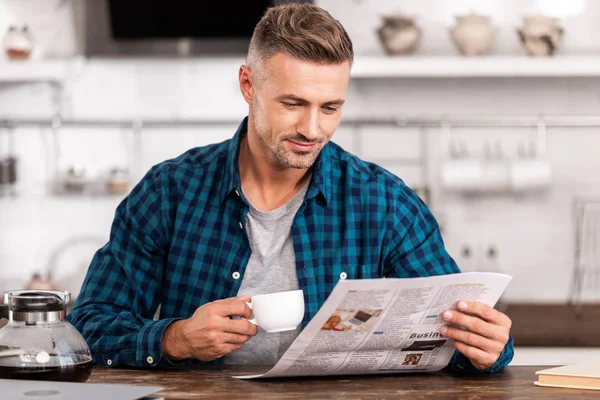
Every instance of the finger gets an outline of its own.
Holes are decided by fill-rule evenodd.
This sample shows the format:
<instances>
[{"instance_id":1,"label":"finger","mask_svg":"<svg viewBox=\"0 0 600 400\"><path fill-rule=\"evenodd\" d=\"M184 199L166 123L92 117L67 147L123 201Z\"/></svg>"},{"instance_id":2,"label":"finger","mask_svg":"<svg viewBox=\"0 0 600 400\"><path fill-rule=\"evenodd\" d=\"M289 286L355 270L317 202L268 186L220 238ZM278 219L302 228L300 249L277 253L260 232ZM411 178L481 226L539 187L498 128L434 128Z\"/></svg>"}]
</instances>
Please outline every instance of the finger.
<instances>
[{"instance_id":1,"label":"finger","mask_svg":"<svg viewBox=\"0 0 600 400\"><path fill-rule=\"evenodd\" d=\"M224 344L217 349L216 350L214 354L215 359L218 358L222 357L228 354L241 348L243 344L234 344L226 343L228 344Z\"/></svg>"},{"instance_id":2,"label":"finger","mask_svg":"<svg viewBox=\"0 0 600 400\"><path fill-rule=\"evenodd\" d=\"M226 343L228 344L224 344L221 348L221 357L223 356L239 349L244 345L242 344L234 344Z\"/></svg>"},{"instance_id":3,"label":"finger","mask_svg":"<svg viewBox=\"0 0 600 400\"><path fill-rule=\"evenodd\" d=\"M250 336L254 336L257 334L258 330L257 326L251 323L247 320L239 319L238 320L224 319L224 323L225 325L224 330L225 332L238 334Z\"/></svg>"},{"instance_id":4,"label":"finger","mask_svg":"<svg viewBox=\"0 0 600 400\"><path fill-rule=\"evenodd\" d=\"M447 325L441 328L441 332L443 336L447 337L466 344L480 349L489 353L496 354L501 353L505 345L505 343L494 341L472 332L462 330Z\"/></svg>"},{"instance_id":5,"label":"finger","mask_svg":"<svg viewBox=\"0 0 600 400\"><path fill-rule=\"evenodd\" d=\"M506 315L486 304L480 302L472 301L459 301L457 304L457 308L462 312L468 313L472 315L476 315L487 321L497 325L506 326L510 328L511 322L510 318Z\"/></svg>"},{"instance_id":6,"label":"finger","mask_svg":"<svg viewBox=\"0 0 600 400\"><path fill-rule=\"evenodd\" d=\"M479 369L486 369L492 366L496 361L498 357L488 353L480 349L461 342L455 342L454 344L456 349L470 360L473 365Z\"/></svg>"},{"instance_id":7,"label":"finger","mask_svg":"<svg viewBox=\"0 0 600 400\"><path fill-rule=\"evenodd\" d=\"M498 341L506 343L508 340L508 335L507 330L503 327L491 324L478 317L464 314L458 311L445 311L442 315L443 319L459 326L463 327L472 332L480 335L492 340Z\"/></svg>"},{"instance_id":8,"label":"finger","mask_svg":"<svg viewBox=\"0 0 600 400\"><path fill-rule=\"evenodd\" d=\"M251 337L250 335L245 335L225 332L221 332L219 335L219 339L224 343L233 344L243 344L248 341Z\"/></svg>"},{"instance_id":9,"label":"finger","mask_svg":"<svg viewBox=\"0 0 600 400\"><path fill-rule=\"evenodd\" d=\"M248 318L252 315L252 311L243 299L248 297L238 297L236 298L230 298L218 301L215 302L216 310L217 314L224 317L235 316L239 316L244 318Z\"/></svg>"}]
</instances>

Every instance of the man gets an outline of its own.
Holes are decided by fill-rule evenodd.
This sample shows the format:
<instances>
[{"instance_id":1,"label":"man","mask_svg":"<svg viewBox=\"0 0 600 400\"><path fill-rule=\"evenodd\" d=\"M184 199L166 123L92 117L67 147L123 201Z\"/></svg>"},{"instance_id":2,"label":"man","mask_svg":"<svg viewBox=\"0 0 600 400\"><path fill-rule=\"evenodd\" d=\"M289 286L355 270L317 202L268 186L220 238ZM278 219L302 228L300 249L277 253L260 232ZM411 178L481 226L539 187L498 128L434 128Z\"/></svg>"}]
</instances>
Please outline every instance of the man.
<instances>
[{"instance_id":1,"label":"man","mask_svg":"<svg viewBox=\"0 0 600 400\"><path fill-rule=\"evenodd\" d=\"M274 364L300 331L266 334L247 321L252 312L245 303L254 294L303 289L306 309L302 327L315 315L339 279L426 276L461 272L446 252L436 221L426 206L399 178L373 164L364 162L329 142L340 121L353 59L352 43L343 27L324 10L309 4L286 4L269 9L255 29L245 65L239 68L239 85L250 110L231 140L195 149L154 166L117 208L109 242L94 255L80 294L68 318L84 335L98 365L152 367L184 363L221 362L233 364ZM441 333L456 340L457 351L449 366L464 371L500 371L511 361L513 352L509 317L485 305L473 302L461 302L446 320L466 330L445 326ZM152 319L160 305L159 319Z\"/></svg>"}]
</instances>

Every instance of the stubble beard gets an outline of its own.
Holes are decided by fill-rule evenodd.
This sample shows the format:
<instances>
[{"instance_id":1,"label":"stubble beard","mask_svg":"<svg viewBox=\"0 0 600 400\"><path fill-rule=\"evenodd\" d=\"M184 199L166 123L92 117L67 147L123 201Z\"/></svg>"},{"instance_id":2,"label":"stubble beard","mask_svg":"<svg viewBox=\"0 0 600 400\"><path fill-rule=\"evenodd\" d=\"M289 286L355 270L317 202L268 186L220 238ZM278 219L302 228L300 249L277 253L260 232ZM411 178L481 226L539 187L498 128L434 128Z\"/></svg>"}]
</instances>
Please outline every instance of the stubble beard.
<instances>
[{"instance_id":1,"label":"stubble beard","mask_svg":"<svg viewBox=\"0 0 600 400\"><path fill-rule=\"evenodd\" d=\"M255 114L254 123L255 129L259 138L263 143L271 152L273 159L278 166L283 168L304 169L309 169L315 162L324 144L324 139L320 138L311 142L316 144L315 148L310 152L297 151L288 148L285 142L290 139L300 143L310 143L301 134L293 134L287 135L274 143L268 140L270 131L262 124L262 120Z\"/></svg>"},{"instance_id":2,"label":"stubble beard","mask_svg":"<svg viewBox=\"0 0 600 400\"><path fill-rule=\"evenodd\" d=\"M269 146L275 159L280 166L285 168L302 169L308 169L313 165L317 158L322 147L318 143L313 150L308 152L296 151L292 149L288 149L285 143L285 139L273 146ZM298 140L298 141L303 143L306 141Z\"/></svg>"}]
</instances>

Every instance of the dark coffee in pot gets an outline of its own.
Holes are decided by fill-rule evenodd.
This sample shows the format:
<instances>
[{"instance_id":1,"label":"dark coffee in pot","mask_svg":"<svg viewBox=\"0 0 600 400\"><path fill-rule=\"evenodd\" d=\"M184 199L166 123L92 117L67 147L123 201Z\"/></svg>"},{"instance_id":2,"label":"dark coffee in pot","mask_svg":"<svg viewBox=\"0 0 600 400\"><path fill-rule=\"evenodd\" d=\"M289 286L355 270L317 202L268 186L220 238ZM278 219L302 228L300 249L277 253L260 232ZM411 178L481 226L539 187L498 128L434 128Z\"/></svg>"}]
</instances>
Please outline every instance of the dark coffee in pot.
<instances>
[{"instance_id":1,"label":"dark coffee in pot","mask_svg":"<svg viewBox=\"0 0 600 400\"><path fill-rule=\"evenodd\" d=\"M88 356L77 356L72 359L72 363L64 364L64 357L62 366L61 361L57 355L51 355L49 362L43 364L29 365L23 365L19 356L15 356L0 358L0 379L15 379L34 380L55 381L78 382L86 382L90 377L92 370L92 359Z\"/></svg>"}]
</instances>

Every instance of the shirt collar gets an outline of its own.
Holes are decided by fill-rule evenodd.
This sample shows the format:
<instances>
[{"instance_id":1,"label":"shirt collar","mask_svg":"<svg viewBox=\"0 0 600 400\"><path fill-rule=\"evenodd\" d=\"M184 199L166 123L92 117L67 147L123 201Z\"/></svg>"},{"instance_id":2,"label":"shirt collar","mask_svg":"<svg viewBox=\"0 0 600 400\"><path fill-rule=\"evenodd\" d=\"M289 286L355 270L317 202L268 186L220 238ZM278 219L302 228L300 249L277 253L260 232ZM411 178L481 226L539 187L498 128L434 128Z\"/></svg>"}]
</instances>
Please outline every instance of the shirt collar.
<instances>
[{"instance_id":1,"label":"shirt collar","mask_svg":"<svg viewBox=\"0 0 600 400\"><path fill-rule=\"evenodd\" d=\"M316 197L320 195L326 206L328 205L331 197L332 168L330 143L327 143L323 148L313 166L313 173L309 187L305 198L308 200Z\"/></svg>"},{"instance_id":2,"label":"shirt collar","mask_svg":"<svg viewBox=\"0 0 600 400\"><path fill-rule=\"evenodd\" d=\"M225 201L230 194L235 191L241 194L241 184L239 174L239 169L238 158L240 145L242 140L247 133L247 129L248 117L245 117L238 127L238 128L234 136L230 141L228 146L226 159L225 172L223 180L223 189L221 201Z\"/></svg>"},{"instance_id":3,"label":"shirt collar","mask_svg":"<svg viewBox=\"0 0 600 400\"><path fill-rule=\"evenodd\" d=\"M223 188L221 201L225 201L228 196L233 192L242 193L240 178L238 158L241 141L246 136L248 127L248 117L246 116L240 124L233 138L229 143L227 151L225 172L223 182ZM313 167L312 177L306 194L305 199L311 199L321 195L326 205L329 203L331 186L332 171L331 162L330 145L326 144L321 151Z\"/></svg>"}]
</instances>

